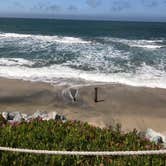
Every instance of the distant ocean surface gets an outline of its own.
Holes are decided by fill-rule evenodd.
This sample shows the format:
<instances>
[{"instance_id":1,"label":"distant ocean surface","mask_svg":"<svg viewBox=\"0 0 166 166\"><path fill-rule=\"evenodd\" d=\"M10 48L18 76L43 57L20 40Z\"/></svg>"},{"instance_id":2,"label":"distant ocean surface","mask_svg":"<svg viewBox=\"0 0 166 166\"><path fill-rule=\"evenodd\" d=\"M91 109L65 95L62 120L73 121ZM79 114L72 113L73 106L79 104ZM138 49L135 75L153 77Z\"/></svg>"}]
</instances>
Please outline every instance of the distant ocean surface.
<instances>
[{"instance_id":1,"label":"distant ocean surface","mask_svg":"<svg viewBox=\"0 0 166 166\"><path fill-rule=\"evenodd\" d=\"M0 77L13 78L34 81L41 81L56 84L75 84L104 82L105 83L119 83L137 86L157 87L166 88L166 23L152 23L130 22L117 22L95 21L50 20L40 19L4 19L0 18Z\"/></svg>"}]
</instances>

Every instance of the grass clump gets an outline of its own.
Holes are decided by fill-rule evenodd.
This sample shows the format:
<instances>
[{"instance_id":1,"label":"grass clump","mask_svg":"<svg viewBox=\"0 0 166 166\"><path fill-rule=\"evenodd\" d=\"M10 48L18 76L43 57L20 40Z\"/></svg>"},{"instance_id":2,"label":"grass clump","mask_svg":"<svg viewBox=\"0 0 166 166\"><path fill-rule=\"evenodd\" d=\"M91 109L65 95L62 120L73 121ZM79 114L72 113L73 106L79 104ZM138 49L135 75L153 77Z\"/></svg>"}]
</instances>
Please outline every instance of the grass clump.
<instances>
[{"instance_id":1,"label":"grass clump","mask_svg":"<svg viewBox=\"0 0 166 166\"><path fill-rule=\"evenodd\" d=\"M67 121L65 124L60 121L42 121L38 119L32 121L28 123L24 122L20 123L9 124L0 116L0 146L10 147L17 148L22 148L44 150L56 150L79 151L115 151L138 150L149 150L160 149L161 147L160 145L156 145L143 138L141 138L139 134L135 129L131 132L127 133L122 133L119 126L115 127L117 128L102 129L91 126L86 123L83 123L75 121ZM54 165L120 165L148 165L148 163L152 161L156 165L162 165L165 159L164 156L153 156L153 159L147 156L141 157L134 156L134 157L111 157L102 156L104 157L67 156L25 154L9 152L0 152L0 165Z\"/></svg>"}]
</instances>

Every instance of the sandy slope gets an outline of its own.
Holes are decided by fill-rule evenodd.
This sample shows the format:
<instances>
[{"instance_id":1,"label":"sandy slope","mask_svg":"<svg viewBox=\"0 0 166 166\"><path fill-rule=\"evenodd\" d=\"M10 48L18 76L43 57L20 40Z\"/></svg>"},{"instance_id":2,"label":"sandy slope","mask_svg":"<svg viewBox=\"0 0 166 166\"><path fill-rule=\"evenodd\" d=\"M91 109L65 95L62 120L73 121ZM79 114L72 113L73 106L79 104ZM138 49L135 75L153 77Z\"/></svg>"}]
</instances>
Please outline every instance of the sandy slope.
<instances>
[{"instance_id":1,"label":"sandy slope","mask_svg":"<svg viewBox=\"0 0 166 166\"><path fill-rule=\"evenodd\" d=\"M144 130L148 128L152 128L157 131L164 132L166 131L165 123L166 121L166 89L155 89L138 87L134 87L123 85L104 85L98 86L99 88L98 94L99 94L98 98L105 101L94 103L94 86L78 88L78 95L76 98L77 102L73 102L71 97L70 90L66 87L54 87L48 84L42 83L34 83L17 80L12 80L1 78L0 81L0 111L18 111L23 112L30 113L34 112L38 110L43 111L57 111L57 112L65 115L69 119L86 121L94 125L102 127L108 126L114 123L121 123L124 130L130 130L136 128L139 130Z\"/></svg>"}]
</instances>

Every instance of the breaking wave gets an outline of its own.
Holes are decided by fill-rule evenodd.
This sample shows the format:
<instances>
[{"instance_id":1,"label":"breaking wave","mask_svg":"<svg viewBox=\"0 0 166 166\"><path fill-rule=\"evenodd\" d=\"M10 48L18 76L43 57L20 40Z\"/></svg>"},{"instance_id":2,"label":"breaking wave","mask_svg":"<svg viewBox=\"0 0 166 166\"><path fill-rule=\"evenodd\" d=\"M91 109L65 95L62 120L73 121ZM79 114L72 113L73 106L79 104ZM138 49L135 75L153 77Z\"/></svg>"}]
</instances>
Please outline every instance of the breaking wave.
<instances>
[{"instance_id":1,"label":"breaking wave","mask_svg":"<svg viewBox=\"0 0 166 166\"><path fill-rule=\"evenodd\" d=\"M136 86L142 86L153 87L166 88L165 81L166 83L166 44L165 39L138 40L108 37L85 37L83 38L79 37L59 36L55 35L53 36L10 33L0 33L0 76L3 77L35 81L49 82L55 84L61 84L86 82L95 83L118 83Z\"/></svg>"},{"instance_id":2,"label":"breaking wave","mask_svg":"<svg viewBox=\"0 0 166 166\"><path fill-rule=\"evenodd\" d=\"M104 40L108 42L108 41L115 42L119 43L124 44L130 47L134 47L150 49L156 49L164 47L166 47L165 42L164 44L164 40L160 39L159 41L159 39L153 40L133 40L117 38L110 38L107 37L103 38Z\"/></svg>"},{"instance_id":3,"label":"breaking wave","mask_svg":"<svg viewBox=\"0 0 166 166\"><path fill-rule=\"evenodd\" d=\"M54 84L67 84L72 81L70 80L75 80L75 83L83 82L92 83L117 83L130 85L134 86L157 87L162 88L166 88L166 73L160 70L157 70L154 68L143 63L141 67L137 69L136 73L110 73L108 74L104 73L100 73L92 71L86 71L73 69L69 67L60 65L53 65L48 67L36 68L31 68L23 65L27 65L33 64L33 62L24 60L18 60L18 63L16 64L11 63L5 66L1 66L0 69L0 76L3 77L16 79L20 79L32 81L37 81L46 82Z\"/></svg>"},{"instance_id":4,"label":"breaking wave","mask_svg":"<svg viewBox=\"0 0 166 166\"><path fill-rule=\"evenodd\" d=\"M74 44L83 43L81 44L89 43L89 41L86 41L80 38L72 37L55 36L37 35L25 34L9 33L0 33L0 38L3 39L28 39L41 41L50 42L54 42L63 43Z\"/></svg>"}]
</instances>

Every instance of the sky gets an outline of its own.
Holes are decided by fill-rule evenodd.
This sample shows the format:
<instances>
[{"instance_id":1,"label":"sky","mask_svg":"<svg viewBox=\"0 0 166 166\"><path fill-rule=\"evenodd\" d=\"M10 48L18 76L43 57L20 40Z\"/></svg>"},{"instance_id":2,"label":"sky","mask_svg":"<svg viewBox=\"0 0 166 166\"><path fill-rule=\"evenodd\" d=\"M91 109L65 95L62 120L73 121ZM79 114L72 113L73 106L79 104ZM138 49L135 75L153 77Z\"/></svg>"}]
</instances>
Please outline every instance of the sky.
<instances>
[{"instance_id":1,"label":"sky","mask_svg":"<svg viewBox=\"0 0 166 166\"><path fill-rule=\"evenodd\" d=\"M152 21L166 21L166 0L0 0L0 17L26 17L55 18L62 18L85 19L93 19L114 20L119 20Z\"/></svg>"}]
</instances>

